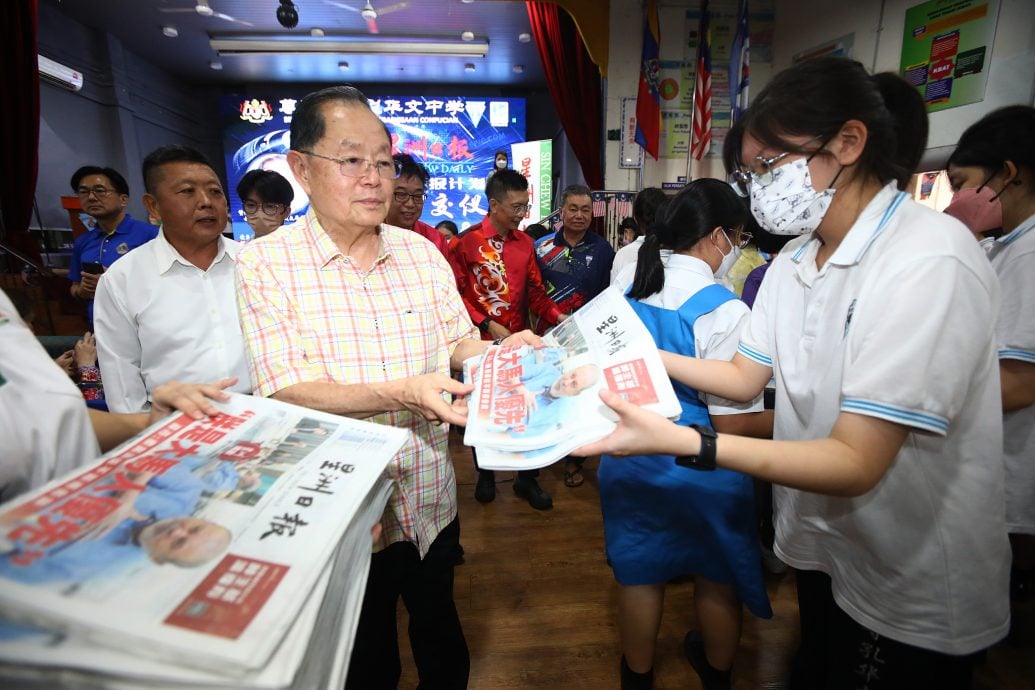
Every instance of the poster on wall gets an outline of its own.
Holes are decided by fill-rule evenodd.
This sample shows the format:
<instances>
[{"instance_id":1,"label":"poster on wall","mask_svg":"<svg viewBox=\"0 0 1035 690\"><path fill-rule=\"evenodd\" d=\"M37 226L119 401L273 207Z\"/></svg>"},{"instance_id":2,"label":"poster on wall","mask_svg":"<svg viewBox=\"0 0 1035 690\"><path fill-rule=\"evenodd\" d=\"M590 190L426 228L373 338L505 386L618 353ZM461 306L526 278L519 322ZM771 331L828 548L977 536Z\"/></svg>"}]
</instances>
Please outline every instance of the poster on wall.
<instances>
[{"instance_id":1,"label":"poster on wall","mask_svg":"<svg viewBox=\"0 0 1035 690\"><path fill-rule=\"evenodd\" d=\"M552 212L552 140L541 140L540 141L524 142L511 145L511 154L512 167L527 178L529 185L529 211L519 227L523 228L532 223L537 223Z\"/></svg>"},{"instance_id":2,"label":"poster on wall","mask_svg":"<svg viewBox=\"0 0 1035 690\"><path fill-rule=\"evenodd\" d=\"M792 58L792 63L796 64L819 57L845 57L849 58L853 57L854 39L854 32L807 49L795 54Z\"/></svg>"},{"instance_id":3,"label":"poster on wall","mask_svg":"<svg viewBox=\"0 0 1035 690\"><path fill-rule=\"evenodd\" d=\"M999 8L999 0L932 0L907 9L906 14L900 68L901 73L908 82L915 86L923 97L929 113L983 100Z\"/></svg>"},{"instance_id":4,"label":"poster on wall","mask_svg":"<svg viewBox=\"0 0 1035 690\"><path fill-rule=\"evenodd\" d=\"M621 111L622 131L619 146L619 168L628 169L639 169L643 163L644 151L635 140L636 126L636 97L623 97L621 101Z\"/></svg>"},{"instance_id":5,"label":"poster on wall","mask_svg":"<svg viewBox=\"0 0 1035 690\"><path fill-rule=\"evenodd\" d=\"M383 96L369 99L370 108L386 123L391 133L393 153L408 153L425 166L431 175L421 221L434 225L443 220L453 220L461 230L482 220L489 209L484 194L484 179L492 168L495 150L510 150L511 145L525 140L526 113L525 98ZM254 169L273 170L285 176L292 184L295 195L288 224L308 210L308 199L291 174L285 157L290 145L290 124L298 99L272 94L256 97L226 96L221 99L220 108L229 191L231 219L236 240L252 239L252 231L245 221L243 209L235 190L243 175Z\"/></svg>"}]
</instances>

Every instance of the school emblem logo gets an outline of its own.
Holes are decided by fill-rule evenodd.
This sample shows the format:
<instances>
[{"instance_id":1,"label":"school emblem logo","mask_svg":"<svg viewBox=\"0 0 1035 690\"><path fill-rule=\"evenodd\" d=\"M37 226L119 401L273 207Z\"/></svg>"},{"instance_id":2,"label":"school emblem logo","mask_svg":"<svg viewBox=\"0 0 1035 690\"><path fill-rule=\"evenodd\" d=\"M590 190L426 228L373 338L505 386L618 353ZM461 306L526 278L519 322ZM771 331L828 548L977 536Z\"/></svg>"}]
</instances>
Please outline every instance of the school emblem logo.
<instances>
[{"instance_id":1,"label":"school emblem logo","mask_svg":"<svg viewBox=\"0 0 1035 690\"><path fill-rule=\"evenodd\" d=\"M241 119L254 124L261 124L273 119L272 109L268 101L257 99L244 100L239 107L241 114Z\"/></svg>"},{"instance_id":2,"label":"school emblem logo","mask_svg":"<svg viewBox=\"0 0 1035 690\"><path fill-rule=\"evenodd\" d=\"M116 251L120 256L126 254L130 249L126 242L119 243L116 248Z\"/></svg>"}]
</instances>

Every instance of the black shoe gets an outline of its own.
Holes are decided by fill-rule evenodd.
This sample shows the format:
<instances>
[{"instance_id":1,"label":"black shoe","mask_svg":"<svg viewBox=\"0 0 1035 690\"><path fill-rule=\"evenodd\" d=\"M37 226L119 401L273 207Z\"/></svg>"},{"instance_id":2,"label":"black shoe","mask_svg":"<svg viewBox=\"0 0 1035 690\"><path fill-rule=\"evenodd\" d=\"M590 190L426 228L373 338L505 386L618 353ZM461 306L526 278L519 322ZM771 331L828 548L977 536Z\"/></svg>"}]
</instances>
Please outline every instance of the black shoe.
<instances>
[{"instance_id":1,"label":"black shoe","mask_svg":"<svg viewBox=\"0 0 1035 690\"><path fill-rule=\"evenodd\" d=\"M620 671L621 690L652 690L654 676L653 669L643 673L638 673L630 670L623 655L621 660Z\"/></svg>"},{"instance_id":2,"label":"black shoe","mask_svg":"<svg viewBox=\"0 0 1035 690\"><path fill-rule=\"evenodd\" d=\"M707 661L703 639L698 631L689 631L684 639L683 646L684 654L700 679L704 690L731 690L731 670L721 671L711 666Z\"/></svg>"},{"instance_id":3,"label":"black shoe","mask_svg":"<svg viewBox=\"0 0 1035 690\"><path fill-rule=\"evenodd\" d=\"M553 504L551 496L539 486L535 478L530 477L526 478L517 477L514 481L513 488L515 494L527 500L533 509L542 510L546 510L551 509Z\"/></svg>"},{"instance_id":4,"label":"black shoe","mask_svg":"<svg viewBox=\"0 0 1035 690\"><path fill-rule=\"evenodd\" d=\"M478 502L483 503L493 502L496 494L495 476L493 471L479 471L475 492L475 497Z\"/></svg>"}]
</instances>

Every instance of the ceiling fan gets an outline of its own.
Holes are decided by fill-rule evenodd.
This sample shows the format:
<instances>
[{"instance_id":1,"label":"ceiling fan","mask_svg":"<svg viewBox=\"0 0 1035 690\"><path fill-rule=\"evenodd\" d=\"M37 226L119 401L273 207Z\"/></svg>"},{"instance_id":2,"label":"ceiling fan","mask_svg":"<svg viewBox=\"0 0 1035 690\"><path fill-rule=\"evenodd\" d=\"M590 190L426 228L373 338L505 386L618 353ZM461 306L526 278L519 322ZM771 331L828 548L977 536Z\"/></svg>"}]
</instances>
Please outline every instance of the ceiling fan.
<instances>
[{"instance_id":1,"label":"ceiling fan","mask_svg":"<svg viewBox=\"0 0 1035 690\"><path fill-rule=\"evenodd\" d=\"M365 4L361 9L347 4L330 0L324 0L326 4L357 13L366 21L368 30L371 34L378 34L379 32L376 21L379 16L385 15L405 8L409 6L409 2L399 2L392 5L386 6L379 10L375 9L370 0L366 0Z\"/></svg>"},{"instance_id":2,"label":"ceiling fan","mask_svg":"<svg viewBox=\"0 0 1035 690\"><path fill-rule=\"evenodd\" d=\"M209 5L209 0L195 0L195 5L191 8L159 8L159 12L170 13L183 13L192 12L205 17L213 17L250 27L255 25L251 23L243 20L237 19L229 15L217 12Z\"/></svg>"}]
</instances>

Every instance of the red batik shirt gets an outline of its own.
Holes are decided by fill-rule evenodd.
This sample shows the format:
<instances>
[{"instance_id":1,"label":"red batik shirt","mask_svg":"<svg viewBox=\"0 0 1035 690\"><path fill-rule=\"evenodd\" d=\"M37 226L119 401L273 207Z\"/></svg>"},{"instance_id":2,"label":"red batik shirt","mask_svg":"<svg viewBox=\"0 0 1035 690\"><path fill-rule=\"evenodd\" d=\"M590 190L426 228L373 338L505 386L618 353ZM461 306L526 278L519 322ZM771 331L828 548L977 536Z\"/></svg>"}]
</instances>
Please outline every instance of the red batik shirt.
<instances>
[{"instance_id":1,"label":"red batik shirt","mask_svg":"<svg viewBox=\"0 0 1035 690\"><path fill-rule=\"evenodd\" d=\"M432 226L421 221L417 220L413 228L413 231L432 242L447 259L449 258L448 240L445 236Z\"/></svg>"},{"instance_id":2,"label":"red batik shirt","mask_svg":"<svg viewBox=\"0 0 1035 690\"><path fill-rule=\"evenodd\" d=\"M531 238L523 232L511 232L506 237L499 235L487 215L483 221L469 228L457 239L450 252L450 260L461 296L473 322L480 325L488 317L513 332L528 329L528 309L551 324L556 324L562 312L546 293L538 266ZM483 339L492 339L487 333L483 333Z\"/></svg>"}]
</instances>

